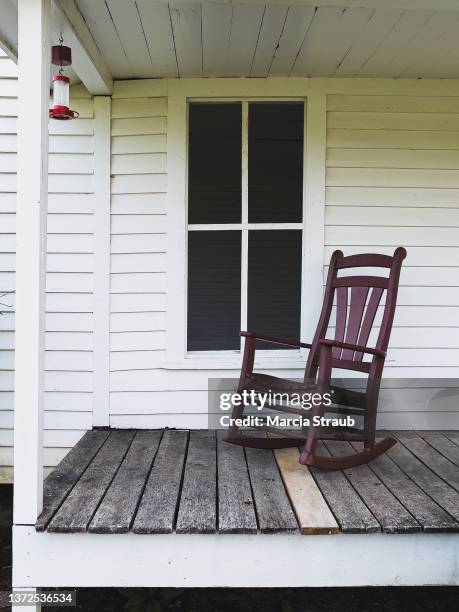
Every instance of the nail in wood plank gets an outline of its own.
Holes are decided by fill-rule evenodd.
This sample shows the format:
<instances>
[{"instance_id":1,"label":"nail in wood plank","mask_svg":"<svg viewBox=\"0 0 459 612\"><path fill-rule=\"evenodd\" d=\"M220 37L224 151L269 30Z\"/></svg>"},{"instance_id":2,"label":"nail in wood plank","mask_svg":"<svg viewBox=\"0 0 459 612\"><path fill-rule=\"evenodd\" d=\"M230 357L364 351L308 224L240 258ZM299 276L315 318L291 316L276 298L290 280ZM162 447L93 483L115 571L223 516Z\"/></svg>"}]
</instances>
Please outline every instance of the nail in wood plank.
<instances>
[{"instance_id":1,"label":"nail in wood plank","mask_svg":"<svg viewBox=\"0 0 459 612\"><path fill-rule=\"evenodd\" d=\"M298 524L282 482L274 456L271 450L251 448L245 449L254 498L256 512L261 533L298 532Z\"/></svg>"},{"instance_id":2,"label":"nail in wood plank","mask_svg":"<svg viewBox=\"0 0 459 612\"><path fill-rule=\"evenodd\" d=\"M447 512L457 521L459 521L459 493L448 485L431 470L418 459L405 447L401 444L397 444L387 451L388 455L400 468L406 474Z\"/></svg>"},{"instance_id":3,"label":"nail in wood plank","mask_svg":"<svg viewBox=\"0 0 459 612\"><path fill-rule=\"evenodd\" d=\"M119 469L109 487L87 530L94 533L128 533L130 528L154 458L160 442L162 431L138 431Z\"/></svg>"},{"instance_id":4,"label":"nail in wood plank","mask_svg":"<svg viewBox=\"0 0 459 612\"><path fill-rule=\"evenodd\" d=\"M190 436L182 490L176 528L177 533L212 533L216 531L217 524L216 507L216 446L215 431L191 431Z\"/></svg>"},{"instance_id":5,"label":"nail in wood plank","mask_svg":"<svg viewBox=\"0 0 459 612\"><path fill-rule=\"evenodd\" d=\"M363 464L342 470L369 509L381 525L383 532L388 533L413 533L421 531L421 526L392 493L386 487L376 475L367 465ZM347 456L355 452L350 443L343 441L326 441L325 444L333 457Z\"/></svg>"},{"instance_id":6,"label":"nail in wood plank","mask_svg":"<svg viewBox=\"0 0 459 612\"><path fill-rule=\"evenodd\" d=\"M459 446L438 432L419 432L419 435L429 444L445 457L459 467Z\"/></svg>"},{"instance_id":7,"label":"nail in wood plank","mask_svg":"<svg viewBox=\"0 0 459 612\"><path fill-rule=\"evenodd\" d=\"M320 534L334 534L339 533L339 527L322 494L308 468L299 463L299 452L297 448L276 449L274 453L284 485L289 497L300 527L301 533L305 535Z\"/></svg>"},{"instance_id":8,"label":"nail in wood plank","mask_svg":"<svg viewBox=\"0 0 459 612\"><path fill-rule=\"evenodd\" d=\"M388 455L384 454L371 461L368 466L416 519L422 525L424 532L455 532L459 531L459 524L442 508L436 503L396 465ZM359 443L352 443L352 445L358 453L363 449L363 444Z\"/></svg>"},{"instance_id":9,"label":"nail in wood plank","mask_svg":"<svg viewBox=\"0 0 459 612\"><path fill-rule=\"evenodd\" d=\"M402 433L398 433L397 437L402 444L406 447L434 472L448 483L452 487L459 491L459 468L443 456L420 437L411 437L407 436Z\"/></svg>"},{"instance_id":10,"label":"nail in wood plank","mask_svg":"<svg viewBox=\"0 0 459 612\"><path fill-rule=\"evenodd\" d=\"M107 440L68 496L49 524L48 531L53 532L85 532L93 516L106 491L117 471L133 439L135 432L128 430L113 430Z\"/></svg>"},{"instance_id":11,"label":"nail in wood plank","mask_svg":"<svg viewBox=\"0 0 459 612\"><path fill-rule=\"evenodd\" d=\"M321 470L317 468L310 468L313 476L318 486L325 498L339 525L343 533L373 533L381 531L380 524L363 502L341 470ZM318 441L315 453L319 456L330 456L330 454L322 442Z\"/></svg>"},{"instance_id":12,"label":"nail in wood plank","mask_svg":"<svg viewBox=\"0 0 459 612\"><path fill-rule=\"evenodd\" d=\"M57 510L66 498L74 485L76 483L109 435L109 430L94 430L86 432L83 436L45 480L43 494L43 510L38 518L35 526L37 531L44 531Z\"/></svg>"},{"instance_id":13,"label":"nail in wood plank","mask_svg":"<svg viewBox=\"0 0 459 612\"><path fill-rule=\"evenodd\" d=\"M188 431L165 430L134 521L132 532L140 534L169 533L173 531L178 504L182 476L188 438Z\"/></svg>"},{"instance_id":14,"label":"nail in wood plank","mask_svg":"<svg viewBox=\"0 0 459 612\"><path fill-rule=\"evenodd\" d=\"M243 448L226 442L222 439L224 432L217 432L218 498L218 533L257 533L257 523L246 461Z\"/></svg>"}]
</instances>

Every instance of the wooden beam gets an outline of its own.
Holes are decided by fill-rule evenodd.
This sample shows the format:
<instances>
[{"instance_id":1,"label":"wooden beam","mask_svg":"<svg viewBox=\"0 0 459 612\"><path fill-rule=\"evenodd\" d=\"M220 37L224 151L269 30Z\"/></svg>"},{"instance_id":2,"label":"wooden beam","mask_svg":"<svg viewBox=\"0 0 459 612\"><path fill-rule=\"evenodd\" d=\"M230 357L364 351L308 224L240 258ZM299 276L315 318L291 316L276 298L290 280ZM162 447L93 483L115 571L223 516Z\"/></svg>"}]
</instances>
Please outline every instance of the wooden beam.
<instances>
[{"instance_id":1,"label":"wooden beam","mask_svg":"<svg viewBox=\"0 0 459 612\"><path fill-rule=\"evenodd\" d=\"M18 45L18 20L17 11L11 0L0 0L0 13L1 17L0 22L0 47L16 64L18 59L17 47Z\"/></svg>"},{"instance_id":2,"label":"wooden beam","mask_svg":"<svg viewBox=\"0 0 459 612\"><path fill-rule=\"evenodd\" d=\"M107 66L74 0L53 0L52 18L53 22L53 37L56 43L61 33L66 45L72 48L72 67L88 90L94 95L111 95L113 88L113 79Z\"/></svg>"},{"instance_id":3,"label":"wooden beam","mask_svg":"<svg viewBox=\"0 0 459 612\"><path fill-rule=\"evenodd\" d=\"M48 119L50 54L49 41L50 0L18 0L18 36L20 56L18 75L18 132L17 177L18 181L16 223L16 302L14 452L14 520L15 524L33 525L42 509L43 489L43 457L44 350L46 254L46 233L48 174ZM34 103L30 103L32 91Z\"/></svg>"}]
</instances>

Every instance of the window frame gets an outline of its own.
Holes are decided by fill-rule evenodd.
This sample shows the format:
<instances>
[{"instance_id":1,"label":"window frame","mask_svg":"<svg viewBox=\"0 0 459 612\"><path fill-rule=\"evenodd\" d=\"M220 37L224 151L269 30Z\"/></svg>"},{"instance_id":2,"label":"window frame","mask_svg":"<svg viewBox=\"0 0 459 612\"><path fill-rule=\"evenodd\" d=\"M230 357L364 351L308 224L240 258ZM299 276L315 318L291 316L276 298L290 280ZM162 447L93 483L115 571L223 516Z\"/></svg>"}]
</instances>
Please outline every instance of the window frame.
<instances>
[{"instance_id":1,"label":"window frame","mask_svg":"<svg viewBox=\"0 0 459 612\"><path fill-rule=\"evenodd\" d=\"M326 120L325 103L326 96L321 93L287 96L247 96L243 95L219 96L186 95L186 83L176 89L183 90L168 97L168 137L167 144L168 194L168 227L167 338L166 361L161 366L166 369L237 369L241 363L243 344L239 350L197 351L187 351L187 295L188 231L214 231L235 229L242 231L241 273L241 329L246 328L247 314L248 233L252 229L294 229L302 231L301 302L301 339L310 340L315 327L322 300L323 282L324 216ZM304 106L303 183L303 219L301 223L248 223L248 106L249 102L302 102ZM241 224L198 224L188 225L188 109L191 102L211 103L242 102L242 213ZM303 367L307 349L257 351L256 366L275 369L291 369Z\"/></svg>"}]
</instances>

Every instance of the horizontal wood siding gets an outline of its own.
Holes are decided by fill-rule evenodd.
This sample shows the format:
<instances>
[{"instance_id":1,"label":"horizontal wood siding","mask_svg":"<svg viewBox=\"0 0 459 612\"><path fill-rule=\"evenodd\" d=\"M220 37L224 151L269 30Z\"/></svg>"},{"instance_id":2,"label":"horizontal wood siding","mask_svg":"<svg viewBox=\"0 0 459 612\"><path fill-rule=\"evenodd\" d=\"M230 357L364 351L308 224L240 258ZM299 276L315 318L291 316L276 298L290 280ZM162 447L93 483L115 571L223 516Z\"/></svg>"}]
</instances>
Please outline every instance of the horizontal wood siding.
<instances>
[{"instance_id":1,"label":"horizontal wood siding","mask_svg":"<svg viewBox=\"0 0 459 612\"><path fill-rule=\"evenodd\" d=\"M402 270L400 292L386 368L386 376L449 377L459 374L459 99L441 97L329 95L327 101L327 159L324 273L332 251L339 248L347 254L365 251L375 251L391 254L396 246L403 245L409 251ZM400 402L394 401L385 405L379 426L405 427L414 421L417 426L426 421L425 406L420 408L425 414L400 414ZM435 418L452 426L457 414L438 413Z\"/></svg>"},{"instance_id":2,"label":"horizontal wood siding","mask_svg":"<svg viewBox=\"0 0 459 612\"><path fill-rule=\"evenodd\" d=\"M340 247L347 253L366 251L392 252L401 243L409 250L403 271L397 313L386 370L387 377L449 377L458 375L459 351L459 241L457 227L459 223L459 100L452 97L384 95L329 95L327 101L328 119L324 277L332 250ZM166 219L166 101L138 82L117 84L113 101L112 134L111 364L110 425L117 427L205 427L207 422L207 378L237 377L237 370L194 369L164 369L166 341ZM452 427L456 415L443 406L435 416L428 404L416 400L404 401L407 389L382 390L379 425L385 427ZM278 376L301 376L300 370L278 370Z\"/></svg>"},{"instance_id":3,"label":"horizontal wood siding","mask_svg":"<svg viewBox=\"0 0 459 612\"><path fill-rule=\"evenodd\" d=\"M44 462L46 471L56 465L92 424L92 328L93 213L94 207L93 190L93 103L87 91L79 85L71 89L72 107L80 112L81 120L73 122L50 122L50 131L47 284L46 347ZM15 240L16 178L16 66L7 57L0 55L0 295L5 294L0 300L6 307L0 306L0 341L0 482L12 482L13 448L14 370Z\"/></svg>"},{"instance_id":4,"label":"horizontal wood siding","mask_svg":"<svg viewBox=\"0 0 459 612\"><path fill-rule=\"evenodd\" d=\"M0 362L0 482L11 482L12 476L13 427L12 429L14 401L14 306L15 272L15 221L16 199L16 158L17 144L16 140L17 70L15 65L0 49L0 297Z\"/></svg>"},{"instance_id":5,"label":"horizontal wood siding","mask_svg":"<svg viewBox=\"0 0 459 612\"><path fill-rule=\"evenodd\" d=\"M131 98L120 98L115 95L112 102L111 215L111 309L110 332L111 406L110 425L117 426L117 409L113 398L122 381L131 375L140 379L140 388L144 388L156 373L165 356L166 342L166 192L167 186L166 163L166 131L167 97L147 97L133 86ZM126 385L123 400L126 415L128 405L135 405L136 395ZM148 401L152 408L160 398L153 387L148 394ZM167 411L175 412L171 406Z\"/></svg>"}]
</instances>

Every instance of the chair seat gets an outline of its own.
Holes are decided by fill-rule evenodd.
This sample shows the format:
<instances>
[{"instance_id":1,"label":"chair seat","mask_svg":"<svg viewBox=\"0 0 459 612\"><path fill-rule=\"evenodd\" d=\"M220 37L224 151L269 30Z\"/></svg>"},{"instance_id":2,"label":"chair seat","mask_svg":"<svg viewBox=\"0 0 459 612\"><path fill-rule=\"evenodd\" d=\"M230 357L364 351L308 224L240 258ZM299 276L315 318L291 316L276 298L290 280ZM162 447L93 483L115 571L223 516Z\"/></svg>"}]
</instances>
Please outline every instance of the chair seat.
<instances>
[{"instance_id":1,"label":"chair seat","mask_svg":"<svg viewBox=\"0 0 459 612\"><path fill-rule=\"evenodd\" d=\"M316 385L305 385L303 381L297 380L285 379L261 373L252 373L252 375L245 380L244 389L249 390L253 390L261 392L269 392L267 391L277 392L298 393L300 394L313 391L317 388Z\"/></svg>"}]
</instances>

